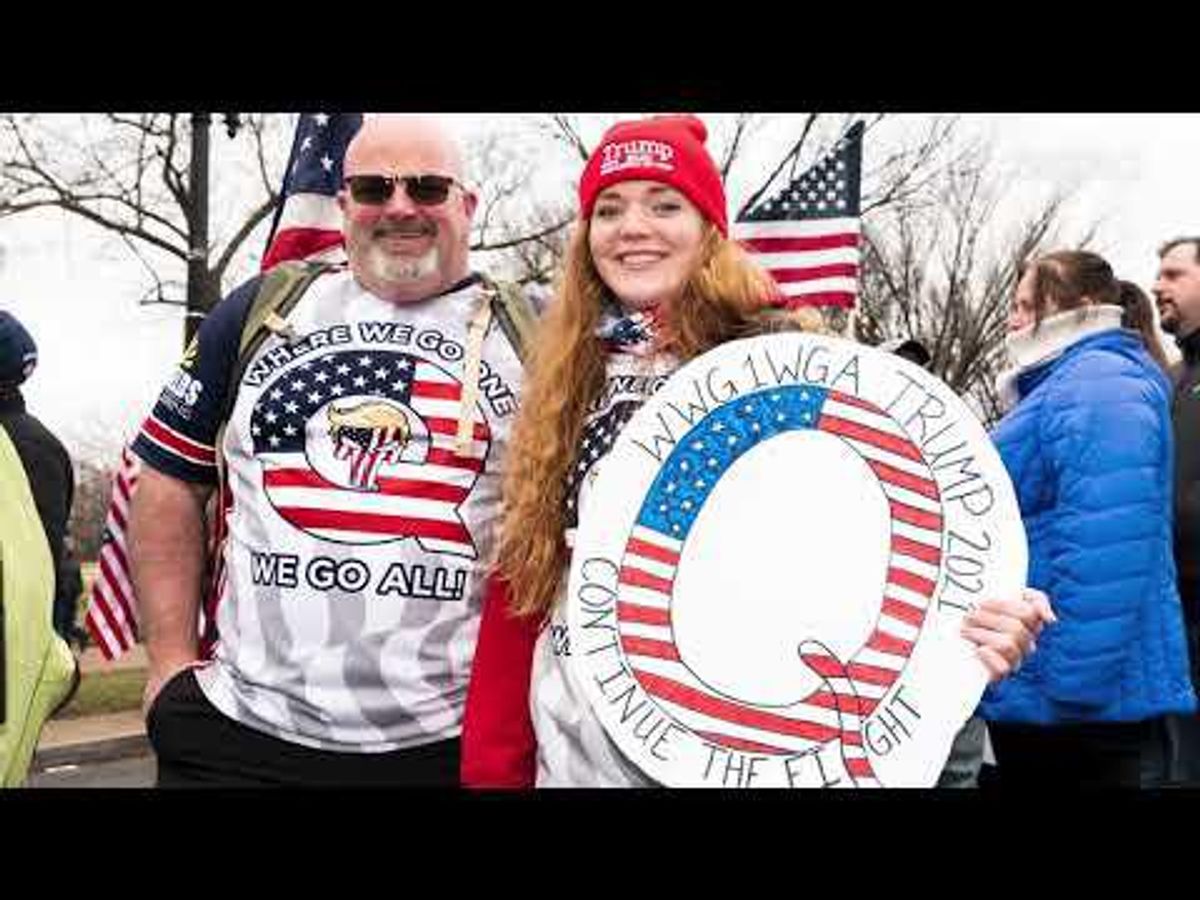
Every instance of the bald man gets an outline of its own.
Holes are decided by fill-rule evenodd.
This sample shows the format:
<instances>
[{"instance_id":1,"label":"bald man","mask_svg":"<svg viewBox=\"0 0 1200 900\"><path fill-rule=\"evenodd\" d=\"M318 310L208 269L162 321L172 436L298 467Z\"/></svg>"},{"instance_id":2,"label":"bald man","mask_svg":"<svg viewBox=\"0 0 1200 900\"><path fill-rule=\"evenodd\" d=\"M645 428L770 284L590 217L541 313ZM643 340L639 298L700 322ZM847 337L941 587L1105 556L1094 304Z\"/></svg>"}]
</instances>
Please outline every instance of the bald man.
<instances>
[{"instance_id":1,"label":"bald man","mask_svg":"<svg viewBox=\"0 0 1200 900\"><path fill-rule=\"evenodd\" d=\"M346 152L340 203L349 266L318 276L289 314L290 338L271 336L248 363L239 384L229 383L238 343L258 278L235 290L210 313L133 446L145 464L131 508L130 537L132 571L150 669L146 692L147 732L158 758L158 785L457 785L461 718L479 621L483 570L499 508L500 466L517 403L521 369L514 349L494 322L482 331L479 390L463 395L470 326L487 304L480 277L469 266L468 236L477 198L465 184L461 151L435 121L383 115L367 119ZM217 429L229 395L236 397L221 446L228 472L220 546L204 608L216 624L216 641L201 652L197 623L206 566L203 511L214 486Z\"/></svg>"}]
</instances>

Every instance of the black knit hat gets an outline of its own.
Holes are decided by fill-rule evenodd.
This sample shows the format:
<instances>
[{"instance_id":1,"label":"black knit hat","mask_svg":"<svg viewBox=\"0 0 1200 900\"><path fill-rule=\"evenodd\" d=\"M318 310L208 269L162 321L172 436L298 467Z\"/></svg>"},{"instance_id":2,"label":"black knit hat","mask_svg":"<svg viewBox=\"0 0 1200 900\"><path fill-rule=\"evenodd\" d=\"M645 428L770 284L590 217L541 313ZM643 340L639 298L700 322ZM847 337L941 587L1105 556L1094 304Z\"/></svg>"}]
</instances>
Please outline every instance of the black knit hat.
<instances>
[{"instance_id":1,"label":"black knit hat","mask_svg":"<svg viewBox=\"0 0 1200 900\"><path fill-rule=\"evenodd\" d=\"M32 372L37 362L37 349L33 338L21 323L8 312L0 311L0 389L14 388L22 384Z\"/></svg>"}]
</instances>

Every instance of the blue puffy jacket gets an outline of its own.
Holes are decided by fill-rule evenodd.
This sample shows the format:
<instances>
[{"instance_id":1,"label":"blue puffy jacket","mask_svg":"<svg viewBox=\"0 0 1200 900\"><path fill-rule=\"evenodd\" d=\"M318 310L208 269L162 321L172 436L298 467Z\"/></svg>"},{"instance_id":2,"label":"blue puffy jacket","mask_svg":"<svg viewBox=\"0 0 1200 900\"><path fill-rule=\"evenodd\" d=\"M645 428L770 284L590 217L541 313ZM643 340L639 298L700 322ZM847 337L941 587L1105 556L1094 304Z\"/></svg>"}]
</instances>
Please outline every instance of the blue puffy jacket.
<instances>
[{"instance_id":1,"label":"blue puffy jacket","mask_svg":"<svg viewBox=\"0 0 1200 900\"><path fill-rule=\"evenodd\" d=\"M1186 646L1172 550L1172 446L1168 382L1133 332L1112 328L1080 339L1059 356L1028 368L1016 380L1019 403L999 424L992 435L1016 489L1030 550L1029 585L1047 592L1059 621L1044 628L1036 649L1016 674L987 689L980 711L987 720L1047 724L1077 721L1136 721L1168 713L1193 711L1196 702L1189 678Z\"/></svg>"}]
</instances>

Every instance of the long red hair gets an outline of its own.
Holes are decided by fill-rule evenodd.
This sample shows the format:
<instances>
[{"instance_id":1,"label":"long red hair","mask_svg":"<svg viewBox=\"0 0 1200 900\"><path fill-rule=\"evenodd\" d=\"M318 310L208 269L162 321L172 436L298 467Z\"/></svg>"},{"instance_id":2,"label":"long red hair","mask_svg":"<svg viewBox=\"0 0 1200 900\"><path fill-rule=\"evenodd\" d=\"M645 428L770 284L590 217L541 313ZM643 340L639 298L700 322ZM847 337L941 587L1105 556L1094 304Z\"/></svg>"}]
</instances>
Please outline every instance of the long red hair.
<instances>
[{"instance_id":1,"label":"long red hair","mask_svg":"<svg viewBox=\"0 0 1200 900\"><path fill-rule=\"evenodd\" d=\"M564 539L567 474L574 461L586 414L600 395L605 381L606 353L595 333L608 291L593 264L589 247L589 223L577 221L554 300L541 324L531 352L503 484L504 512L499 535L497 567L510 584L515 614L544 617L552 610L568 560ZM778 300L778 291L770 277L747 257L738 244L722 236L712 224L706 222L697 266L686 283L680 300L662 312L658 349L685 362L722 343L764 331L763 315ZM791 327L819 331L821 318L809 310L787 316Z\"/></svg>"}]
</instances>

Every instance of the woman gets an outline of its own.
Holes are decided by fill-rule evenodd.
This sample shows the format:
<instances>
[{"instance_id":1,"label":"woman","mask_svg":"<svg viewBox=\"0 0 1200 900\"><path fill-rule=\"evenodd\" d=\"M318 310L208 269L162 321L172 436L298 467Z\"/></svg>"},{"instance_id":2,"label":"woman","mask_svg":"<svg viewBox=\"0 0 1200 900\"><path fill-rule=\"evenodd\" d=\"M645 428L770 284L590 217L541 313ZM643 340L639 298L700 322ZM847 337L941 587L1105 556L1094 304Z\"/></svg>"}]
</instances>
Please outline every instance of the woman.
<instances>
[{"instance_id":1,"label":"woman","mask_svg":"<svg viewBox=\"0 0 1200 900\"><path fill-rule=\"evenodd\" d=\"M1123 327L1136 331L1141 337L1148 353L1164 372L1169 372L1170 366L1161 342L1152 302L1145 292L1134 283L1127 281L1119 281L1120 290L1118 302L1122 309L1121 323Z\"/></svg>"},{"instance_id":2,"label":"woman","mask_svg":"<svg viewBox=\"0 0 1200 900\"><path fill-rule=\"evenodd\" d=\"M1008 349L1016 367L1001 377L1001 394L1016 403L995 430L994 439L1016 488L1030 547L1029 583L1053 596L1059 623L1039 640L1039 650L1017 674L990 689L981 708L988 723L1001 785L1071 783L1132 786L1156 782L1163 776L1166 714L1187 712L1194 708L1172 552L1171 485L1172 449L1168 382L1136 332L1122 329L1121 287L1103 258L1080 250L1043 255L1025 269L1016 288L1009 323Z\"/></svg>"},{"instance_id":3,"label":"woman","mask_svg":"<svg viewBox=\"0 0 1200 900\"><path fill-rule=\"evenodd\" d=\"M618 124L608 131L586 166L580 185L580 212L559 288L534 348L508 458L497 576L489 585L464 723L463 779L470 786L589 785L639 785L648 781L610 742L570 673L561 598L565 591L575 524L604 451L635 410L683 363L728 340L782 327L812 327L815 321L771 310L778 296L769 277L751 264L727 234L726 202L719 174L704 147L705 127L693 116L674 116ZM1050 613L1044 597L992 601L968 622L967 631L993 675L1000 678L1019 662Z\"/></svg>"}]
</instances>

